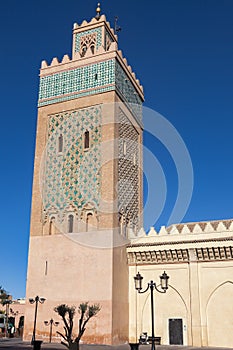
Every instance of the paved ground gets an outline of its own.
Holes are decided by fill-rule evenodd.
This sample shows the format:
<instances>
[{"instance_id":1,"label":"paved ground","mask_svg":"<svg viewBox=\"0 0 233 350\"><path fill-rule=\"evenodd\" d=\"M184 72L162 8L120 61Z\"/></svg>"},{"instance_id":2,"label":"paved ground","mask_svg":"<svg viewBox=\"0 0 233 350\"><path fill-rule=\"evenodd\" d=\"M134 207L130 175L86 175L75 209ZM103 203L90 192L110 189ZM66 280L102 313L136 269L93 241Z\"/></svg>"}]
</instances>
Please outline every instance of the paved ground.
<instances>
[{"instance_id":1,"label":"paved ground","mask_svg":"<svg viewBox=\"0 0 233 350\"><path fill-rule=\"evenodd\" d=\"M24 342L18 338L14 338L12 339L0 339L0 349L17 350L17 349L22 350L32 350L31 344L27 342ZM157 345L155 350L213 350L232 350L233 348L222 348L206 347L200 348L196 347L180 346L172 345L168 346L164 345ZM129 344L126 344L118 346L99 345L93 344L94 345L88 344L81 344L80 349L81 350L130 350ZM47 343L43 343L40 350L66 350L67 348L61 344L53 343L51 344ZM138 350L150 350L152 346L148 345L140 345Z\"/></svg>"}]
</instances>

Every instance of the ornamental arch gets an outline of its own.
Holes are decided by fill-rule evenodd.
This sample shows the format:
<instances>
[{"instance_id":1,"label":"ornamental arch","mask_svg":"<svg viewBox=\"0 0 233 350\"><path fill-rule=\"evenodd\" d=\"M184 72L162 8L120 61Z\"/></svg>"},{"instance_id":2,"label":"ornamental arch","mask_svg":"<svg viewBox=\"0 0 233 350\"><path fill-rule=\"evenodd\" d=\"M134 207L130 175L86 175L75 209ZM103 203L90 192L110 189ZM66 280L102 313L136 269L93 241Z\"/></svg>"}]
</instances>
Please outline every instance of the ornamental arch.
<instances>
[{"instance_id":1,"label":"ornamental arch","mask_svg":"<svg viewBox=\"0 0 233 350\"><path fill-rule=\"evenodd\" d=\"M208 300L207 305L206 311L207 321L207 326L208 346L217 346L232 347L233 341L233 331L232 333L233 325L233 302L232 304L233 296L233 281L225 281L216 288L211 294Z\"/></svg>"}]
</instances>

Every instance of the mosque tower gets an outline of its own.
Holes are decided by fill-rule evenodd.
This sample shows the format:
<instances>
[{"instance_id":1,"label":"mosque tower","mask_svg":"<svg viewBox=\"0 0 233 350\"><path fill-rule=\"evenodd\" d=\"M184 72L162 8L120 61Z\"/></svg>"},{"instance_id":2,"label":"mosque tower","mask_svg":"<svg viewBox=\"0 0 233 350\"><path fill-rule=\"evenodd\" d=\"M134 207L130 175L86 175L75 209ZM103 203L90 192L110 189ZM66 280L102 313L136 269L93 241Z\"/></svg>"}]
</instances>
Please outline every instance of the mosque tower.
<instances>
[{"instance_id":1,"label":"mosque tower","mask_svg":"<svg viewBox=\"0 0 233 350\"><path fill-rule=\"evenodd\" d=\"M118 47L117 36L104 16L100 14L100 8L98 4L95 17L89 22L83 21L81 25L74 23L73 32L72 58L65 54L61 62L54 57L50 65L43 61L41 66L33 185L26 296L27 300L25 317L24 340L30 340L32 336L35 307L28 302L29 298L43 297L47 300L38 306L36 333L36 339L47 340L49 330L43 322L50 319L59 320L53 308L62 303L78 306L81 302L100 303L101 310L96 318L92 319L83 338L86 342L110 344L119 344L128 340L129 317L128 306L128 271L126 251L127 239L131 232L137 233L142 225L142 208L143 204L142 191L142 103L144 99L142 87ZM54 327L54 340L58 329ZM74 327L77 328L78 315ZM61 321L59 327L62 331Z\"/></svg>"}]
</instances>

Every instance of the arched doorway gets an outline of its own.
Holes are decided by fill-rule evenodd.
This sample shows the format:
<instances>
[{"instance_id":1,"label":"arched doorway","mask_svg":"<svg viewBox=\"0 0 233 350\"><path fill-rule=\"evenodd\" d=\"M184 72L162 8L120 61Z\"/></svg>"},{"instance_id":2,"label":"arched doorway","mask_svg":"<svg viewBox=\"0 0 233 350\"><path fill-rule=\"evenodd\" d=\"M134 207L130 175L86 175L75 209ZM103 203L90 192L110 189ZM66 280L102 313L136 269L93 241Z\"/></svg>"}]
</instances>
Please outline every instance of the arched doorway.
<instances>
[{"instance_id":1,"label":"arched doorway","mask_svg":"<svg viewBox=\"0 0 233 350\"><path fill-rule=\"evenodd\" d=\"M217 287L210 296L207 305L207 326L208 342L208 346L232 347L233 341L233 301L233 282L227 281Z\"/></svg>"}]
</instances>

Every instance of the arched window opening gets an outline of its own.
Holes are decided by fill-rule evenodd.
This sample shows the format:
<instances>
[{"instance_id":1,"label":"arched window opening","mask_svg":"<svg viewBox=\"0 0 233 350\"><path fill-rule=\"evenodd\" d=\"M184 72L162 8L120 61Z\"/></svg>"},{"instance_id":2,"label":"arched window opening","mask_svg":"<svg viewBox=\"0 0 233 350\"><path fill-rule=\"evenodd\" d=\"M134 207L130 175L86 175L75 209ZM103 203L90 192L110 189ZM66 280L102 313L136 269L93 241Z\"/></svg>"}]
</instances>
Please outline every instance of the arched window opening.
<instances>
[{"instance_id":1,"label":"arched window opening","mask_svg":"<svg viewBox=\"0 0 233 350\"><path fill-rule=\"evenodd\" d=\"M120 235L123 235L123 217L124 216L120 215L119 220L119 227Z\"/></svg>"},{"instance_id":2,"label":"arched window opening","mask_svg":"<svg viewBox=\"0 0 233 350\"><path fill-rule=\"evenodd\" d=\"M133 157L133 164L135 167L136 163L136 154L134 152Z\"/></svg>"},{"instance_id":3,"label":"arched window opening","mask_svg":"<svg viewBox=\"0 0 233 350\"><path fill-rule=\"evenodd\" d=\"M73 227L74 219L73 215L69 215L68 218L68 233L72 233L73 231Z\"/></svg>"},{"instance_id":4,"label":"arched window opening","mask_svg":"<svg viewBox=\"0 0 233 350\"><path fill-rule=\"evenodd\" d=\"M92 213L88 213L86 219L86 231L87 233L90 229L90 225L92 221L93 215Z\"/></svg>"},{"instance_id":5,"label":"arched window opening","mask_svg":"<svg viewBox=\"0 0 233 350\"><path fill-rule=\"evenodd\" d=\"M49 235L51 235L55 233L55 217L52 217L49 224Z\"/></svg>"},{"instance_id":6,"label":"arched window opening","mask_svg":"<svg viewBox=\"0 0 233 350\"><path fill-rule=\"evenodd\" d=\"M61 133L58 139L58 152L63 152L63 136Z\"/></svg>"},{"instance_id":7,"label":"arched window opening","mask_svg":"<svg viewBox=\"0 0 233 350\"><path fill-rule=\"evenodd\" d=\"M84 148L87 149L89 148L89 131L86 131L84 134Z\"/></svg>"},{"instance_id":8,"label":"arched window opening","mask_svg":"<svg viewBox=\"0 0 233 350\"><path fill-rule=\"evenodd\" d=\"M83 45L81 53L81 57L84 57L86 53L87 49L87 46L85 45Z\"/></svg>"},{"instance_id":9,"label":"arched window opening","mask_svg":"<svg viewBox=\"0 0 233 350\"><path fill-rule=\"evenodd\" d=\"M95 213L91 213L89 212L86 216L86 232L96 231L94 230L96 230L98 226L98 222L97 217Z\"/></svg>"},{"instance_id":10,"label":"arched window opening","mask_svg":"<svg viewBox=\"0 0 233 350\"><path fill-rule=\"evenodd\" d=\"M91 44L90 48L93 55L95 52L95 48L94 44Z\"/></svg>"},{"instance_id":11,"label":"arched window opening","mask_svg":"<svg viewBox=\"0 0 233 350\"><path fill-rule=\"evenodd\" d=\"M125 157L127 150L127 148L126 141L123 141L123 154Z\"/></svg>"}]
</instances>

